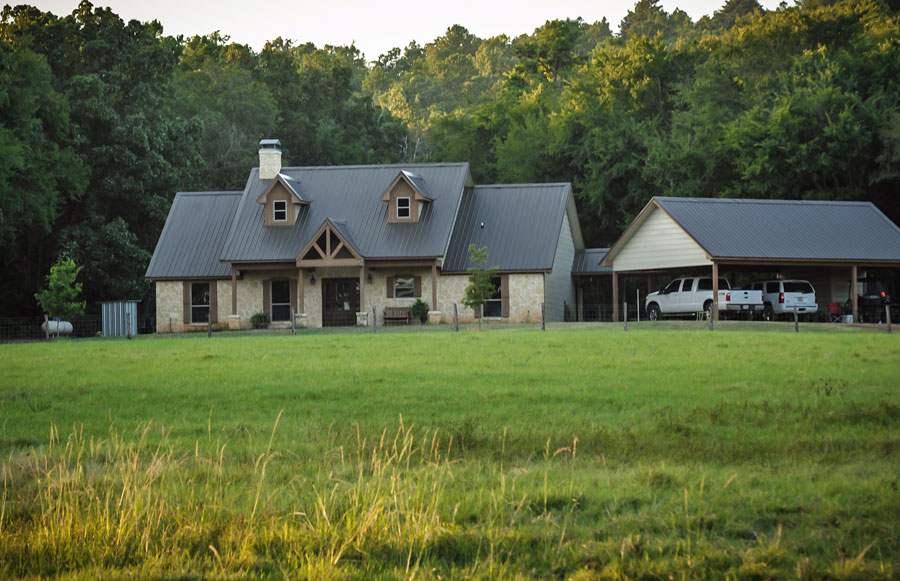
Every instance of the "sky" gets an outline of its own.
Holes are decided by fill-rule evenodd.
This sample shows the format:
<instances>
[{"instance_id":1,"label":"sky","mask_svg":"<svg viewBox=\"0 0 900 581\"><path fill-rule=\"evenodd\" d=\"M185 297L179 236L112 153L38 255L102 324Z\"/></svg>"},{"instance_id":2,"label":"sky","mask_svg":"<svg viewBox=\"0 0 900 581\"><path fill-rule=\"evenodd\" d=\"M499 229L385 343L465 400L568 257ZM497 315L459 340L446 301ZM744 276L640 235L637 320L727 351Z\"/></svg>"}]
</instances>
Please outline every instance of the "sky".
<instances>
[{"instance_id":1,"label":"sky","mask_svg":"<svg viewBox=\"0 0 900 581\"><path fill-rule=\"evenodd\" d=\"M250 45L255 50L260 50L266 41L280 37L301 43L312 42L317 46L354 44L370 62L394 46L403 47L413 40L423 45L442 35L452 24L460 24L478 37L487 38L501 34L512 37L531 32L548 20L580 17L589 23L606 18L615 32L621 20L634 5L636 0L452 0L445 2L422 0L292 0L152 0L94 0L94 6L108 6L125 20L161 21L165 34L190 36L218 31L230 37L232 41ZM679 7L696 20L721 8L726 0L661 0L661 4L668 13ZM61 16L69 14L77 7L79 0L17 0L10 4L26 3ZM760 0L765 9L776 9L780 0Z\"/></svg>"}]
</instances>

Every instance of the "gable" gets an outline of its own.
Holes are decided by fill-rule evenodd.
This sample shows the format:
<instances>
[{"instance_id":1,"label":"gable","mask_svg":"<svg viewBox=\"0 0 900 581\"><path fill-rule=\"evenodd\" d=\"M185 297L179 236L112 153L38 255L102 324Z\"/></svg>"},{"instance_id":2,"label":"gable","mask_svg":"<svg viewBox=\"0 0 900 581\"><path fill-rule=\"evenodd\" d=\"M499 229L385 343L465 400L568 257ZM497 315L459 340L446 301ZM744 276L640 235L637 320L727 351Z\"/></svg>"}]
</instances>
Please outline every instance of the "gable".
<instances>
[{"instance_id":1,"label":"gable","mask_svg":"<svg viewBox=\"0 0 900 581\"><path fill-rule=\"evenodd\" d=\"M327 218L297 257L296 262L297 266L302 268L319 267L359 266L363 265L363 260L346 234L341 232L341 227Z\"/></svg>"},{"instance_id":2,"label":"gable","mask_svg":"<svg viewBox=\"0 0 900 581\"><path fill-rule=\"evenodd\" d=\"M677 223L667 214L656 206L652 205L647 208L647 213L640 224L635 224L635 229L617 250L613 263L615 271L647 270L708 265L712 263L705 250Z\"/></svg>"}]
</instances>

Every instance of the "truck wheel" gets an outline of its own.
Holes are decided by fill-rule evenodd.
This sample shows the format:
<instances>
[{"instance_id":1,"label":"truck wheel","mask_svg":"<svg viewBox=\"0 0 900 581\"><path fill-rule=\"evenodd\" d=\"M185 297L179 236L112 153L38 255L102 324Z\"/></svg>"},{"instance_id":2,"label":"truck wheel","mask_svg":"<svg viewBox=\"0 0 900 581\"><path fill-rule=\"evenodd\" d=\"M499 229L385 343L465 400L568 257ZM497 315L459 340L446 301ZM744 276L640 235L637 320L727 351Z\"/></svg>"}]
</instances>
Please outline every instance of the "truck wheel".
<instances>
[{"instance_id":1,"label":"truck wheel","mask_svg":"<svg viewBox=\"0 0 900 581\"><path fill-rule=\"evenodd\" d=\"M660 311L658 306L654 302L647 307L647 313L649 321L658 321L660 317Z\"/></svg>"},{"instance_id":2,"label":"truck wheel","mask_svg":"<svg viewBox=\"0 0 900 581\"><path fill-rule=\"evenodd\" d=\"M707 301L704 305L704 309L706 316L707 320L709 320L713 318L713 302L711 301Z\"/></svg>"},{"instance_id":3,"label":"truck wheel","mask_svg":"<svg viewBox=\"0 0 900 581\"><path fill-rule=\"evenodd\" d=\"M775 315L771 304L766 303L764 307L762 318L766 321L771 321L775 320Z\"/></svg>"}]
</instances>

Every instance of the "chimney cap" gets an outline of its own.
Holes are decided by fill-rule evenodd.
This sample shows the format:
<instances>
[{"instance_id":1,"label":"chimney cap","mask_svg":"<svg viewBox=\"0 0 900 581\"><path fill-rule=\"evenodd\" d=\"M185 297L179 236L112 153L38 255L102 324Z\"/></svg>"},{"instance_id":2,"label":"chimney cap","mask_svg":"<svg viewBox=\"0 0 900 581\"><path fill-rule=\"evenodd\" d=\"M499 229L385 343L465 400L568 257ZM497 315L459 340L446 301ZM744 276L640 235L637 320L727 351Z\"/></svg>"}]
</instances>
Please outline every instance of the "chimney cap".
<instances>
[{"instance_id":1,"label":"chimney cap","mask_svg":"<svg viewBox=\"0 0 900 581\"><path fill-rule=\"evenodd\" d=\"M276 139L262 139L259 143L259 149L263 150L269 149L281 151L281 145L280 140Z\"/></svg>"}]
</instances>

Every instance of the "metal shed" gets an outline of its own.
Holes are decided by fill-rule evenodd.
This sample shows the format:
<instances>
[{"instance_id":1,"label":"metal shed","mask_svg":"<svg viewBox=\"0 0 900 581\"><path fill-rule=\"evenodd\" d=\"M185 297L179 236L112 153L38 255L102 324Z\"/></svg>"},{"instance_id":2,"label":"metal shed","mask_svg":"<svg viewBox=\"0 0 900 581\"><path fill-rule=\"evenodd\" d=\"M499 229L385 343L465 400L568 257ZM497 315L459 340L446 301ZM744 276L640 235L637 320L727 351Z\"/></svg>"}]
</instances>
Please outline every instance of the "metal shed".
<instances>
[{"instance_id":1,"label":"metal shed","mask_svg":"<svg viewBox=\"0 0 900 581\"><path fill-rule=\"evenodd\" d=\"M106 337L115 336L128 336L137 334L137 322L138 300L124 300L122 301L113 301L101 302L102 312L102 335Z\"/></svg>"}]
</instances>

